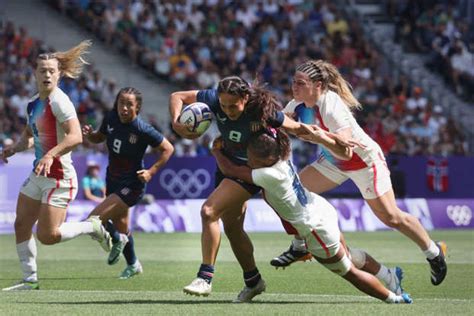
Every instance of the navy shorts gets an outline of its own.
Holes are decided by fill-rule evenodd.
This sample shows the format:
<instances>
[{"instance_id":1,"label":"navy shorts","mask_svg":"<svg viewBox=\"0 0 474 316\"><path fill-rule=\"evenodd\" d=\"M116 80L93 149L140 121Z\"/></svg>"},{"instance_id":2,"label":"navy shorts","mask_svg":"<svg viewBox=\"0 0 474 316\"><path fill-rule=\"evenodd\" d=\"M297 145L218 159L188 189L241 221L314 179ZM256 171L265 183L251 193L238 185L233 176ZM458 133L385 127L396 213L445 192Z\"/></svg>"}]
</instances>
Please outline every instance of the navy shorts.
<instances>
[{"instance_id":1,"label":"navy shorts","mask_svg":"<svg viewBox=\"0 0 474 316\"><path fill-rule=\"evenodd\" d=\"M122 201L130 207L134 206L143 198L145 191L145 184L139 182L122 183L111 181L107 181L106 192L107 192L107 196L114 193L120 197Z\"/></svg>"},{"instance_id":2,"label":"navy shorts","mask_svg":"<svg viewBox=\"0 0 474 316\"><path fill-rule=\"evenodd\" d=\"M228 179L233 181L237 183L245 190L253 196L261 191L261 187L257 186L253 184L250 184L240 179L232 177L225 176L220 170L217 166L215 174L215 189L221 183L223 179Z\"/></svg>"}]
</instances>

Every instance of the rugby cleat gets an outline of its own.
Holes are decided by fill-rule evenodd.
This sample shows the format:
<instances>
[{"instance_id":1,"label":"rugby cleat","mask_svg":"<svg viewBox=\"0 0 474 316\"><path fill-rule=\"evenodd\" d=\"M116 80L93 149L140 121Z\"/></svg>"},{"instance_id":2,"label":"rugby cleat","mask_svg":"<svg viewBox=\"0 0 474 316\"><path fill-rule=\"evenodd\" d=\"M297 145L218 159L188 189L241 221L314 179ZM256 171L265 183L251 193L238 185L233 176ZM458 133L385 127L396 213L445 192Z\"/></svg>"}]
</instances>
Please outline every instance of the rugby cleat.
<instances>
[{"instance_id":1,"label":"rugby cleat","mask_svg":"<svg viewBox=\"0 0 474 316\"><path fill-rule=\"evenodd\" d=\"M16 291L39 290L39 284L36 280L36 282L24 281L23 280L10 287L4 288L3 287L2 291Z\"/></svg>"},{"instance_id":2,"label":"rugby cleat","mask_svg":"<svg viewBox=\"0 0 474 316\"><path fill-rule=\"evenodd\" d=\"M403 278L404 277L402 268L398 267L394 267L396 268L389 268L390 280L390 282L384 282L387 288L388 289L397 295L402 295L403 292L404 294L404 291L401 285Z\"/></svg>"},{"instance_id":3,"label":"rugby cleat","mask_svg":"<svg viewBox=\"0 0 474 316\"><path fill-rule=\"evenodd\" d=\"M280 256L273 258L270 262L271 265L277 268L285 268L297 261L304 261L311 260L312 258L312 254L307 251L301 251L295 250L293 249L293 245L291 245L289 249L281 254Z\"/></svg>"},{"instance_id":4,"label":"rugby cleat","mask_svg":"<svg viewBox=\"0 0 474 316\"><path fill-rule=\"evenodd\" d=\"M98 241L100 245L106 252L110 252L112 247L112 242L110 234L107 232L100 219L99 216L91 216L85 221L88 221L92 223L93 227L93 232L89 234L94 240Z\"/></svg>"},{"instance_id":5,"label":"rugby cleat","mask_svg":"<svg viewBox=\"0 0 474 316\"><path fill-rule=\"evenodd\" d=\"M209 296L212 291L212 284L208 283L207 281L203 279L198 277L198 278L194 279L191 283L183 288L183 292L190 295L201 296L205 296L205 297Z\"/></svg>"},{"instance_id":6,"label":"rugby cleat","mask_svg":"<svg viewBox=\"0 0 474 316\"><path fill-rule=\"evenodd\" d=\"M119 279L124 280L128 279L136 275L144 273L143 272L143 268L140 262L138 260L132 265L127 265L127 266L121 274L120 273Z\"/></svg>"},{"instance_id":7,"label":"rugby cleat","mask_svg":"<svg viewBox=\"0 0 474 316\"><path fill-rule=\"evenodd\" d=\"M413 299L411 297L408 293L403 293L401 296L402 298L404 300L397 303L411 304L413 303Z\"/></svg>"},{"instance_id":8,"label":"rugby cleat","mask_svg":"<svg viewBox=\"0 0 474 316\"><path fill-rule=\"evenodd\" d=\"M441 241L439 242L435 242L440 251L438 256L432 259L427 259L430 265L431 269L431 283L436 286L442 283L446 276L447 272L447 266L445 258L447 251L447 246L445 242Z\"/></svg>"},{"instance_id":9,"label":"rugby cleat","mask_svg":"<svg viewBox=\"0 0 474 316\"><path fill-rule=\"evenodd\" d=\"M235 300L233 300L233 303L246 303L251 302L254 297L262 293L266 290L266 284L264 280L260 279L256 286L252 287L249 287L245 286L241 292L240 292Z\"/></svg>"},{"instance_id":10,"label":"rugby cleat","mask_svg":"<svg viewBox=\"0 0 474 316\"><path fill-rule=\"evenodd\" d=\"M128 242L128 237L124 234L120 234L120 238L118 242L114 243L113 244L110 253L109 252L108 263L109 265L113 265L117 263L119 261L120 257L121 254L125 246Z\"/></svg>"}]
</instances>

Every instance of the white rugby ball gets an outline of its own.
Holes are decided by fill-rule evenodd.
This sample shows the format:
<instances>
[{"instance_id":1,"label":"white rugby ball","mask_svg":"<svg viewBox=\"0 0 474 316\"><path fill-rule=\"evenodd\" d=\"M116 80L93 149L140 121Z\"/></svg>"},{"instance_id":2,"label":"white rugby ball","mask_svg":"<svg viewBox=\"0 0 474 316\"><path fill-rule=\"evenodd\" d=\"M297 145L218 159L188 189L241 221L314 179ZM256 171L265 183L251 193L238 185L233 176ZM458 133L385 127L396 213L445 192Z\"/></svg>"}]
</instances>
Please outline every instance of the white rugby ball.
<instances>
[{"instance_id":1,"label":"white rugby ball","mask_svg":"<svg viewBox=\"0 0 474 316\"><path fill-rule=\"evenodd\" d=\"M195 132L201 135L209 128L212 122L212 112L207 104L200 102L196 102L186 106L182 111L180 115L178 120L181 124L186 125L191 132Z\"/></svg>"}]
</instances>

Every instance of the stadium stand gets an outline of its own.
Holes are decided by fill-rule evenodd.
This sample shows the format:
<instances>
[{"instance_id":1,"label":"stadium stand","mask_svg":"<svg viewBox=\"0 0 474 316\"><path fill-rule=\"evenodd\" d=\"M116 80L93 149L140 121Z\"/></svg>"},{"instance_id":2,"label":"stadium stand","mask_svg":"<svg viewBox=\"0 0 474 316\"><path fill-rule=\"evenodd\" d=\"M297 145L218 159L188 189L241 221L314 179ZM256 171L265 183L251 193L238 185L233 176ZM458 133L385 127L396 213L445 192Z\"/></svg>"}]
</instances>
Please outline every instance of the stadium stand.
<instances>
[{"instance_id":1,"label":"stadium stand","mask_svg":"<svg viewBox=\"0 0 474 316\"><path fill-rule=\"evenodd\" d=\"M463 131L455 120L445 117L445 110L421 88L421 82L414 82L402 72L395 76L387 70L390 65L383 54L365 37L362 27L356 19L345 14L331 1L321 1L314 5L303 1L279 2L270 0L261 2L197 1L72 1L48 0L50 4L95 34L112 49L117 50L128 56L132 62L146 69L157 76L175 83L177 89L197 88L202 89L213 87L224 75L237 74L250 81L256 77L278 95L284 104L291 98L290 86L292 73L296 64L309 58L322 58L334 63L353 86L355 94L364 106L364 110L357 113L357 119L365 129L382 147L387 154L413 155L439 153L446 155L465 155L469 150ZM315 146L295 142L294 147L300 165L315 157ZM200 142L178 142L177 154L193 155L206 152ZM74 91L74 97L87 99L82 107L85 117L94 121L95 98ZM73 85L89 92L87 84L94 75L94 70L89 70L89 78L80 80ZM171 140L176 140L176 136L168 135Z\"/></svg>"}]
</instances>

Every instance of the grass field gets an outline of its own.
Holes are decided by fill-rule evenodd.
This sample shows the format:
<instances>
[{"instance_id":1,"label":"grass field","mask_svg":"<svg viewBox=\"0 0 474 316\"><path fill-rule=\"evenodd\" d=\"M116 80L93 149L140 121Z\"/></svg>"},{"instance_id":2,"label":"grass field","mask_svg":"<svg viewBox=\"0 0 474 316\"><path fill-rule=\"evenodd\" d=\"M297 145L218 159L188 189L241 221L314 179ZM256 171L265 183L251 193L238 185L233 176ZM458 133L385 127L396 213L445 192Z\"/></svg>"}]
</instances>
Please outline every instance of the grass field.
<instances>
[{"instance_id":1,"label":"grass field","mask_svg":"<svg viewBox=\"0 0 474 316\"><path fill-rule=\"evenodd\" d=\"M39 273L41 290L29 292L0 292L0 315L19 314L134 314L229 315L233 314L284 315L308 314L337 315L369 314L422 315L447 315L474 314L474 231L433 231L434 238L445 240L448 245L448 277L441 286L433 287L429 280L429 268L423 256L411 242L394 232L360 233L346 233L347 244L368 250L372 255L390 266L399 265L405 270L404 288L413 295L414 305L388 305L362 294L341 278L334 275L315 262L298 263L285 270L275 270L268 263L270 259L288 246L290 239L285 234L251 233L259 268L267 283L267 292L259 296L250 304L234 304L230 302L243 287L242 273L234 258L227 240L223 239L214 281L212 295L206 298L185 296L181 288L192 280L200 263L200 239L198 234L135 234L137 253L144 267L144 274L129 280L118 280L117 276L124 267L124 259L113 267L106 266L106 257L97 244L85 237L55 246L39 246ZM21 277L13 236L0 236L0 287L9 286Z\"/></svg>"}]
</instances>

